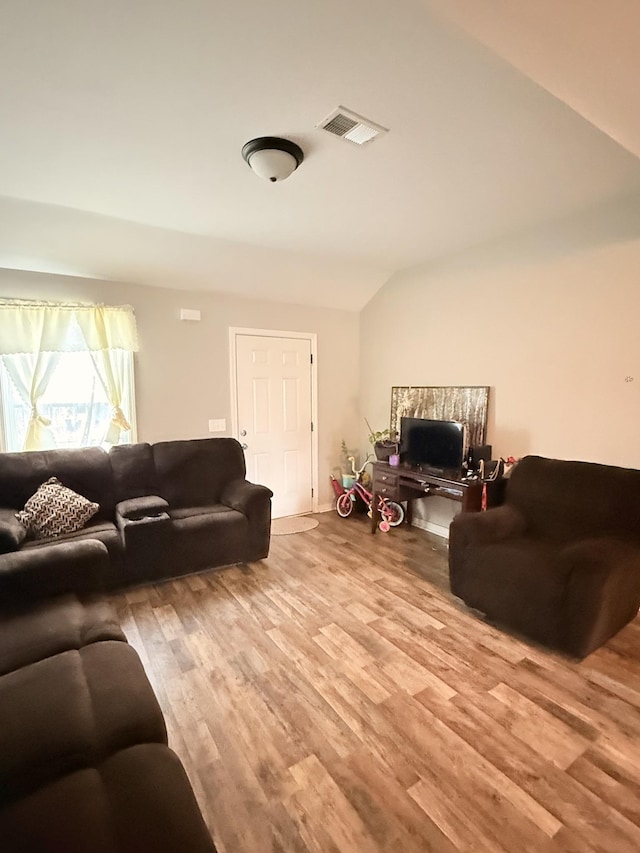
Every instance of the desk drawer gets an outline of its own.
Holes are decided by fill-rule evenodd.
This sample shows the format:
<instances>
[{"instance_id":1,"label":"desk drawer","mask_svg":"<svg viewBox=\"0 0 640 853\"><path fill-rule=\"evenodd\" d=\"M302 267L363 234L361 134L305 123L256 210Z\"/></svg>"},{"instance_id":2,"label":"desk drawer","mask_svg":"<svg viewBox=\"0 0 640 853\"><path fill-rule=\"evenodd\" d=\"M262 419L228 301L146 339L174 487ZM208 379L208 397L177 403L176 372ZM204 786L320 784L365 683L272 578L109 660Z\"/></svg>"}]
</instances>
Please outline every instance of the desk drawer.
<instances>
[{"instance_id":1,"label":"desk drawer","mask_svg":"<svg viewBox=\"0 0 640 853\"><path fill-rule=\"evenodd\" d=\"M399 479L397 474L378 472L376 470L373 481L373 491L378 494L384 496L388 496L396 493L399 486Z\"/></svg>"}]
</instances>

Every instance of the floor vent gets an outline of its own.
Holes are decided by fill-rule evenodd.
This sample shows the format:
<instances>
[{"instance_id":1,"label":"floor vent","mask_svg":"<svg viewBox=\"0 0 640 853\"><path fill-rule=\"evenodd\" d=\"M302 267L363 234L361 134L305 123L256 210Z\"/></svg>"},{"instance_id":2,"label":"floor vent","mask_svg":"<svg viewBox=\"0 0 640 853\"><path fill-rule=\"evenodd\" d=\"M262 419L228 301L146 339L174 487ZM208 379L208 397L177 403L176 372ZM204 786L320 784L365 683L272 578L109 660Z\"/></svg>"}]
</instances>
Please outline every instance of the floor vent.
<instances>
[{"instance_id":1,"label":"floor vent","mask_svg":"<svg viewBox=\"0 0 640 853\"><path fill-rule=\"evenodd\" d=\"M335 109L322 121L315 126L355 144L362 145L373 140L389 130L343 107L339 106Z\"/></svg>"}]
</instances>

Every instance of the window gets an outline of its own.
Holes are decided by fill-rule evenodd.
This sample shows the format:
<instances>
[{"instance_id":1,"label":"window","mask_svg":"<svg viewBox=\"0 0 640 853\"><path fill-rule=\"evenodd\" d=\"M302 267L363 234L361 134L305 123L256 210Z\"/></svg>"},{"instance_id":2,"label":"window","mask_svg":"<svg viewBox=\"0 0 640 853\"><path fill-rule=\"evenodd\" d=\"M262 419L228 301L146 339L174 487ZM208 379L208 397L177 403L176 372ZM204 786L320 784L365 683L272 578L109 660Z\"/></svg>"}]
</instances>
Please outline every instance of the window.
<instances>
[{"instance_id":1,"label":"window","mask_svg":"<svg viewBox=\"0 0 640 853\"><path fill-rule=\"evenodd\" d=\"M62 353L55 370L45 392L40 399L38 409L41 415L50 422L49 429L54 441L48 445L62 448L109 444L105 441L112 415L112 409L104 386L100 380L89 352ZM31 407L19 394L5 365L5 360L21 358L15 356L5 356L0 365L0 406L2 414L5 451L19 451L24 449L31 411ZM131 430L121 432L117 443L128 443L136 440L135 434L133 388L133 359L131 353L122 353L126 378L123 390L122 409L130 414L129 419Z\"/></svg>"},{"instance_id":2,"label":"window","mask_svg":"<svg viewBox=\"0 0 640 853\"><path fill-rule=\"evenodd\" d=\"M137 349L135 319L129 307L94 306L0 300L0 444L5 451L13 451L98 445L107 446L136 441L133 362L133 351Z\"/></svg>"}]
</instances>

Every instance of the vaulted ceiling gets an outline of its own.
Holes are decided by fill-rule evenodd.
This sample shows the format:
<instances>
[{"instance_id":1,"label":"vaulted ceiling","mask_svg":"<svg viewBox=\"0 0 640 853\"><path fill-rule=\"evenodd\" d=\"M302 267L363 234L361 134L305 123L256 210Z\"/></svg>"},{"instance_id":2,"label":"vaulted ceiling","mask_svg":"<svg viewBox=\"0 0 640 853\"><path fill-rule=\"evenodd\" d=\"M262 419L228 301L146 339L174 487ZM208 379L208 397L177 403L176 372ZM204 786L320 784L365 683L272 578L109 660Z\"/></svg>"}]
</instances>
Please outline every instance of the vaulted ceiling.
<instances>
[{"instance_id":1,"label":"vaulted ceiling","mask_svg":"<svg viewBox=\"0 0 640 853\"><path fill-rule=\"evenodd\" d=\"M59 0L55 3L2 0L0 26L0 266L226 292L292 302L360 309L393 272L548 222L576 215L640 193L640 114L635 108L638 59L632 49L640 15L630 2L490 0L325 0L321 3L251 0L232 5L202 0ZM259 135L284 135L302 145L306 160L288 180L274 186L254 176L240 157L242 143ZM345 106L390 129L388 134L360 148L315 127L337 105Z\"/></svg>"},{"instance_id":2,"label":"vaulted ceiling","mask_svg":"<svg viewBox=\"0 0 640 853\"><path fill-rule=\"evenodd\" d=\"M424 0L426 7L444 20L451 22L489 48L635 155L640 157L640 113L637 81L640 75L640 5L634 0L519 0Z\"/></svg>"}]
</instances>

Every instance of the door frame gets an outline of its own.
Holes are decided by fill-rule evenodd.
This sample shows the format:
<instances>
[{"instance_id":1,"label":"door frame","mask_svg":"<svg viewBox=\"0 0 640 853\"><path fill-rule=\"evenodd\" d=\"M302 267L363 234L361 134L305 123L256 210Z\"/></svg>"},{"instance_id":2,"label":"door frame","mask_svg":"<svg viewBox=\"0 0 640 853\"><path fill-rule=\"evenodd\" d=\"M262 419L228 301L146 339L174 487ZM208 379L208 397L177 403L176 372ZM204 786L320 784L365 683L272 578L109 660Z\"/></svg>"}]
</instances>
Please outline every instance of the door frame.
<instances>
[{"instance_id":1,"label":"door frame","mask_svg":"<svg viewBox=\"0 0 640 853\"><path fill-rule=\"evenodd\" d=\"M313 428L311 435L311 446L312 504L312 512L317 513L319 509L318 450L318 436L319 432L318 409L317 380L317 333L312 333L238 327L229 327L230 396L231 400L231 434L239 441L238 428L237 360L236 355L236 340L238 336L248 336L301 339L309 340L312 361L310 378L311 384L311 417Z\"/></svg>"}]
</instances>

